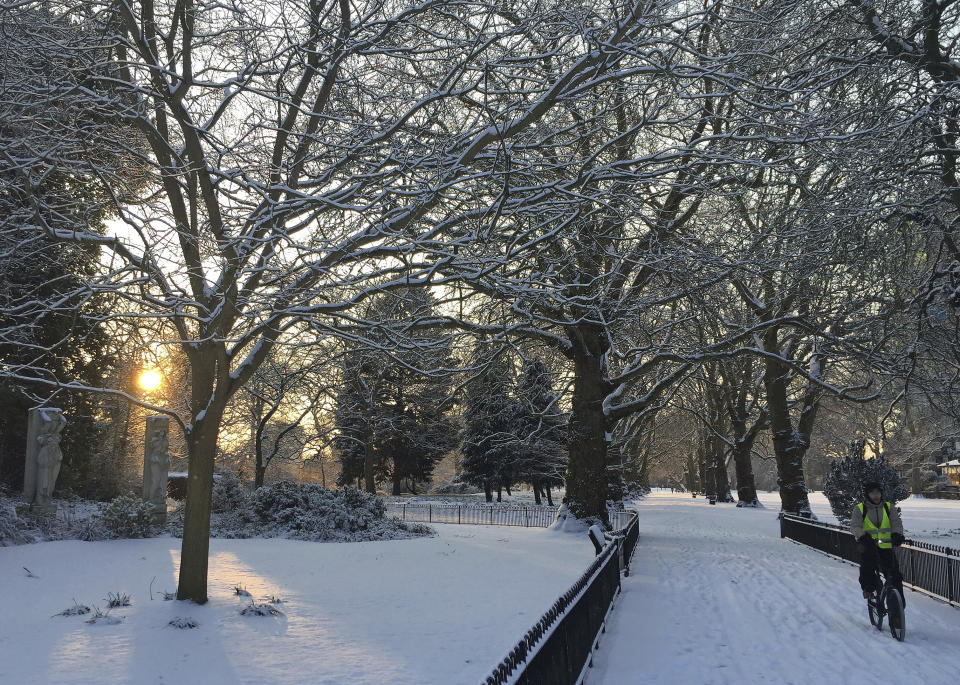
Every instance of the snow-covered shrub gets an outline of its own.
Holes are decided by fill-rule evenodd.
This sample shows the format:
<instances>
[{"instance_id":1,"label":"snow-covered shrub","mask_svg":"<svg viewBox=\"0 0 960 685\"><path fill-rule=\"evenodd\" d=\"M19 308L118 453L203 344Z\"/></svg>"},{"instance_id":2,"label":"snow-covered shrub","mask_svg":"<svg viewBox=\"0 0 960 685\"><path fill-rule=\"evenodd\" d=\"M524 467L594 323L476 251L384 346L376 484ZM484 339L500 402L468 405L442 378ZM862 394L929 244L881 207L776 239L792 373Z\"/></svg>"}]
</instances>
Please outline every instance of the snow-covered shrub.
<instances>
[{"instance_id":1,"label":"snow-covered shrub","mask_svg":"<svg viewBox=\"0 0 960 685\"><path fill-rule=\"evenodd\" d=\"M920 472L921 487L923 492L936 492L946 487L950 484L948 478L938 471L932 468L925 468Z\"/></svg>"},{"instance_id":2,"label":"snow-covered shrub","mask_svg":"<svg viewBox=\"0 0 960 685\"><path fill-rule=\"evenodd\" d=\"M245 508L247 501L247 495L236 476L231 472L227 471L216 475L214 481L212 493L211 508L214 513L223 513Z\"/></svg>"},{"instance_id":3,"label":"snow-covered shrub","mask_svg":"<svg viewBox=\"0 0 960 685\"><path fill-rule=\"evenodd\" d=\"M434 534L433 530L421 524L407 524L395 518L386 516L386 507L382 499L354 488L331 490L316 484L300 484L289 482L278 482L261 488L244 499L244 508L213 515L211 519L211 536L224 538L277 537L317 541L356 541L420 537ZM183 524L183 508L178 508L168 516L168 531L175 536L182 536Z\"/></svg>"},{"instance_id":4,"label":"snow-covered shrub","mask_svg":"<svg viewBox=\"0 0 960 685\"><path fill-rule=\"evenodd\" d=\"M154 508L152 504L131 493L120 495L107 504L101 506L100 513L97 515L107 529L117 537L124 538L142 538L150 536Z\"/></svg>"},{"instance_id":5,"label":"snow-covered shrub","mask_svg":"<svg viewBox=\"0 0 960 685\"><path fill-rule=\"evenodd\" d=\"M260 603L251 601L249 605L240 610L240 615L247 616L282 616L283 612L271 603L267 602Z\"/></svg>"},{"instance_id":6,"label":"snow-covered shrub","mask_svg":"<svg viewBox=\"0 0 960 685\"><path fill-rule=\"evenodd\" d=\"M824 484L824 493L830 503L834 515L844 524L849 521L854 506L864 498L863 488L867 482L876 482L882 484L885 501L895 502L905 499L909 493L904 481L897 472L882 455L869 459L864 458L861 450L855 447L848 456L833 461L830 466L830 470Z\"/></svg>"},{"instance_id":7,"label":"snow-covered shrub","mask_svg":"<svg viewBox=\"0 0 960 685\"><path fill-rule=\"evenodd\" d=\"M405 523L406 530L413 536L418 536L427 537L435 535L435 531L427 525L423 523L412 522L408 523Z\"/></svg>"},{"instance_id":8,"label":"snow-covered shrub","mask_svg":"<svg viewBox=\"0 0 960 685\"><path fill-rule=\"evenodd\" d=\"M185 617L177 617L168 622L169 626L179 629L193 629L198 627L199 625L197 621L191 618Z\"/></svg>"},{"instance_id":9,"label":"snow-covered shrub","mask_svg":"<svg viewBox=\"0 0 960 685\"><path fill-rule=\"evenodd\" d=\"M406 532L406 527L389 526L391 519L385 518L386 508L382 499L354 488L331 490L316 484L299 484L288 482L279 482L259 489L253 496L251 510L261 534L312 540L355 539L379 539L392 527Z\"/></svg>"}]
</instances>

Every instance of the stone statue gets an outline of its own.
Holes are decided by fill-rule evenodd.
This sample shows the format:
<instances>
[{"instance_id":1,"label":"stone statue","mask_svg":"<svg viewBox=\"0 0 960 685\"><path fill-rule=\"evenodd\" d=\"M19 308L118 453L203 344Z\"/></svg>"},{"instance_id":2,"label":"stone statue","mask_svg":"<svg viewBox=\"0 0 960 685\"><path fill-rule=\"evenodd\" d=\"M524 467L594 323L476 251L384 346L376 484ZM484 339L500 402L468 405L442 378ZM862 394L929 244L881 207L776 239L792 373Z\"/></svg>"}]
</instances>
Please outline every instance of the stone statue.
<instances>
[{"instance_id":1,"label":"stone statue","mask_svg":"<svg viewBox=\"0 0 960 685\"><path fill-rule=\"evenodd\" d=\"M166 495L169 464L169 417L160 415L155 415L146 417L143 472L143 487L142 496L144 500L154 505L154 515L157 520L164 520L166 516Z\"/></svg>"},{"instance_id":2,"label":"stone statue","mask_svg":"<svg viewBox=\"0 0 960 685\"><path fill-rule=\"evenodd\" d=\"M38 513L55 513L56 506L52 499L63 457L60 447L60 436L67 422L60 409L40 407L29 410L28 435L24 482L24 500Z\"/></svg>"}]
</instances>

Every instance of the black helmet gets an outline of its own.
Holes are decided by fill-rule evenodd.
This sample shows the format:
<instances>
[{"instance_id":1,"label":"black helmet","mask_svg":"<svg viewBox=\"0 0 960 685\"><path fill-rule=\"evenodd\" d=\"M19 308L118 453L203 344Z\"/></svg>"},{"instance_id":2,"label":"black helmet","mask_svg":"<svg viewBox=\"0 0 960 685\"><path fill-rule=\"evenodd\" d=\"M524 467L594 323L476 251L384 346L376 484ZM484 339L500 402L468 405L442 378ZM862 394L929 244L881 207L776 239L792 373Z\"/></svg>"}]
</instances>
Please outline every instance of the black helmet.
<instances>
[{"instance_id":1,"label":"black helmet","mask_svg":"<svg viewBox=\"0 0 960 685\"><path fill-rule=\"evenodd\" d=\"M883 486L878 482L875 481L865 482L863 490L864 496L875 490L879 490L883 494Z\"/></svg>"}]
</instances>

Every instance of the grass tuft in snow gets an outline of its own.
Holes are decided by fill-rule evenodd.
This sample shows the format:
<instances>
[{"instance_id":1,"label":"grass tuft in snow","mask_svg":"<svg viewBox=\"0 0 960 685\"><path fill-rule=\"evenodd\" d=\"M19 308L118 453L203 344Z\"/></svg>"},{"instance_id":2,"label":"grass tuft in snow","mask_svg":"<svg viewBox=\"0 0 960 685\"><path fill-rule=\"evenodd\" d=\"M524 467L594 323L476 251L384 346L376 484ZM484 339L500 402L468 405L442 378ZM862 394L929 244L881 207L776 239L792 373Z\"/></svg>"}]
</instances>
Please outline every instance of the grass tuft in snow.
<instances>
[{"instance_id":1,"label":"grass tuft in snow","mask_svg":"<svg viewBox=\"0 0 960 685\"><path fill-rule=\"evenodd\" d=\"M240 610L240 615L247 616L282 616L283 612L281 611L272 604L267 602L260 602L260 603L251 601L249 605Z\"/></svg>"},{"instance_id":2,"label":"grass tuft in snow","mask_svg":"<svg viewBox=\"0 0 960 685\"><path fill-rule=\"evenodd\" d=\"M279 604L283 603L283 599L278 596L274 595L270 595L265 598L266 602L270 604Z\"/></svg>"},{"instance_id":3,"label":"grass tuft in snow","mask_svg":"<svg viewBox=\"0 0 960 685\"><path fill-rule=\"evenodd\" d=\"M87 624L96 625L115 625L122 622L122 617L112 616L110 614L110 609L102 610L98 607L94 607L93 615L85 621Z\"/></svg>"},{"instance_id":4,"label":"grass tuft in snow","mask_svg":"<svg viewBox=\"0 0 960 685\"><path fill-rule=\"evenodd\" d=\"M179 629L193 629L198 627L199 623L194 619L186 617L177 617L168 622L169 626Z\"/></svg>"},{"instance_id":5,"label":"grass tuft in snow","mask_svg":"<svg viewBox=\"0 0 960 685\"><path fill-rule=\"evenodd\" d=\"M88 606L79 604L74 598L74 606L67 608L53 616L63 616L65 617L70 616L85 615L91 612L91 608Z\"/></svg>"},{"instance_id":6,"label":"grass tuft in snow","mask_svg":"<svg viewBox=\"0 0 960 685\"><path fill-rule=\"evenodd\" d=\"M171 601L176 599L176 593L174 590L173 592L163 591L162 594L162 599L165 601Z\"/></svg>"},{"instance_id":7,"label":"grass tuft in snow","mask_svg":"<svg viewBox=\"0 0 960 685\"><path fill-rule=\"evenodd\" d=\"M242 584L238 584L233 587L234 595L241 597L252 597L251 593L244 588Z\"/></svg>"},{"instance_id":8,"label":"grass tuft in snow","mask_svg":"<svg viewBox=\"0 0 960 685\"><path fill-rule=\"evenodd\" d=\"M107 598L103 601L106 601L109 608L126 607L131 605L131 596L126 593L119 593L108 593Z\"/></svg>"}]
</instances>

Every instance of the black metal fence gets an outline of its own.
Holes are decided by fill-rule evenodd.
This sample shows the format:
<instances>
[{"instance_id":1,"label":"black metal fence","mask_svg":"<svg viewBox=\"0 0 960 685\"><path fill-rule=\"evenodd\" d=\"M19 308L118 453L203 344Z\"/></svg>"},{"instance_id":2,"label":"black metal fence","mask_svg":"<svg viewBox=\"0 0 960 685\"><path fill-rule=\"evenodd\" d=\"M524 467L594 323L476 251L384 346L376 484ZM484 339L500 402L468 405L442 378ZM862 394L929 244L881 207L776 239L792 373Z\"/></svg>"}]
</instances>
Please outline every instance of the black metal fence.
<instances>
[{"instance_id":1,"label":"black metal fence","mask_svg":"<svg viewBox=\"0 0 960 685\"><path fill-rule=\"evenodd\" d=\"M538 527L548 527L556 520L557 507L545 506L471 505L424 503L396 503L386 502L387 514L411 522ZM610 515L611 525L615 528L626 526L630 519L630 511L612 511Z\"/></svg>"},{"instance_id":2,"label":"black metal fence","mask_svg":"<svg viewBox=\"0 0 960 685\"><path fill-rule=\"evenodd\" d=\"M960 550L914 541L909 541L894 550L904 584L916 590L954 604L960 603ZM856 541L851 533L843 527L788 514L780 514L781 536L809 546L847 561L859 564L860 556Z\"/></svg>"},{"instance_id":3,"label":"black metal fence","mask_svg":"<svg viewBox=\"0 0 960 685\"><path fill-rule=\"evenodd\" d=\"M584 573L564 595L559 598L508 654L485 681L484 685L503 685L510 682L519 685L573 685L581 681L586 668L592 664L592 655L620 587L620 571L629 569L629 562L637 543L639 526L636 512L626 512L630 517L626 526L612 533L607 544Z\"/></svg>"},{"instance_id":4,"label":"black metal fence","mask_svg":"<svg viewBox=\"0 0 960 685\"><path fill-rule=\"evenodd\" d=\"M948 485L935 490L927 491L923 493L924 497L938 499L960 499L960 486L954 485Z\"/></svg>"}]
</instances>

